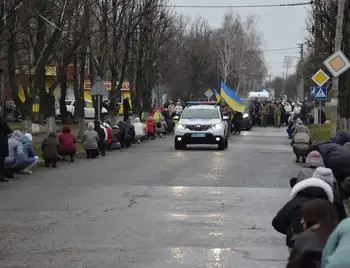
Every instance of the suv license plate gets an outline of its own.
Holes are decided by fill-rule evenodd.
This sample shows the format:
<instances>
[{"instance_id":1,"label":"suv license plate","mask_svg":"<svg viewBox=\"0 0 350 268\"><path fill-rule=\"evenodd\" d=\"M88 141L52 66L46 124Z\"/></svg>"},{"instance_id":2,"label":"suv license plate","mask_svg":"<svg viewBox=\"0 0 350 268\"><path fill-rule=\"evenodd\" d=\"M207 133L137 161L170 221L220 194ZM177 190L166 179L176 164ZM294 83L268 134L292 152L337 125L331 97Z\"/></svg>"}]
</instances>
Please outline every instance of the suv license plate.
<instances>
[{"instance_id":1,"label":"suv license plate","mask_svg":"<svg viewBox=\"0 0 350 268\"><path fill-rule=\"evenodd\" d=\"M192 136L190 137L202 137L200 138L204 137L203 138L207 136L204 134L199 133L195 133L190 135Z\"/></svg>"}]
</instances>

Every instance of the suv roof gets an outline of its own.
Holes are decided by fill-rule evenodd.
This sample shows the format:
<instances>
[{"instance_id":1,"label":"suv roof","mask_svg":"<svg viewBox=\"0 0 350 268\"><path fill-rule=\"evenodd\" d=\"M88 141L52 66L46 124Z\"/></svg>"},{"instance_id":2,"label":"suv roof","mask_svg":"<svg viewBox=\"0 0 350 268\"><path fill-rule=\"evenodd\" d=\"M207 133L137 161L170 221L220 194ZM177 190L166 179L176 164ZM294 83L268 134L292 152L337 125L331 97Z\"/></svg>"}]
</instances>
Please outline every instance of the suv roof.
<instances>
[{"instance_id":1,"label":"suv roof","mask_svg":"<svg viewBox=\"0 0 350 268\"><path fill-rule=\"evenodd\" d=\"M217 106L209 105L195 105L193 106L189 106L184 109L218 109L218 107Z\"/></svg>"}]
</instances>

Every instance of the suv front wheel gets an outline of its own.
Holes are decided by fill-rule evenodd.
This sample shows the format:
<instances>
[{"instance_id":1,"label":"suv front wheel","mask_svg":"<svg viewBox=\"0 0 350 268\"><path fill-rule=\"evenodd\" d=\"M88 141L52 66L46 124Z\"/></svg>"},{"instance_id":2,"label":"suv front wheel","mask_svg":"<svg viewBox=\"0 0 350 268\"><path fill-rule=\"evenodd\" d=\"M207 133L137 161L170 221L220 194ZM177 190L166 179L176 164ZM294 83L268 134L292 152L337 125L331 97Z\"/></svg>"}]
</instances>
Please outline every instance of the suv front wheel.
<instances>
[{"instance_id":1,"label":"suv front wheel","mask_svg":"<svg viewBox=\"0 0 350 268\"><path fill-rule=\"evenodd\" d=\"M221 150L226 150L224 149L228 147L228 143L227 138L225 139L221 139L218 145L218 149Z\"/></svg>"},{"instance_id":2,"label":"suv front wheel","mask_svg":"<svg viewBox=\"0 0 350 268\"><path fill-rule=\"evenodd\" d=\"M177 141L175 138L174 144L175 150L181 150L185 148L187 146L181 141Z\"/></svg>"}]
</instances>

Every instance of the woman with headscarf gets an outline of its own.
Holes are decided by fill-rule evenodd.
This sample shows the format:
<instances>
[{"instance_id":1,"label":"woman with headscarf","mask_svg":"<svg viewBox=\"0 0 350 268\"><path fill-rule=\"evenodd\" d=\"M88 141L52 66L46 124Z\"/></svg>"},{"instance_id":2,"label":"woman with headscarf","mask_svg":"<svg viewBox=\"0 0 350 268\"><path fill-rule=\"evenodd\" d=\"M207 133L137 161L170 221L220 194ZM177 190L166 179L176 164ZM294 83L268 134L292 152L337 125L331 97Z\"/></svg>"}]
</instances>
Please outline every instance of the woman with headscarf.
<instances>
[{"instance_id":1,"label":"woman with headscarf","mask_svg":"<svg viewBox=\"0 0 350 268\"><path fill-rule=\"evenodd\" d=\"M86 157L89 158L96 158L99 154L98 144L99 142L99 137L98 133L94 130L95 126L94 124L90 122L87 127L87 130L84 132L83 139L84 148L86 152Z\"/></svg>"}]
</instances>

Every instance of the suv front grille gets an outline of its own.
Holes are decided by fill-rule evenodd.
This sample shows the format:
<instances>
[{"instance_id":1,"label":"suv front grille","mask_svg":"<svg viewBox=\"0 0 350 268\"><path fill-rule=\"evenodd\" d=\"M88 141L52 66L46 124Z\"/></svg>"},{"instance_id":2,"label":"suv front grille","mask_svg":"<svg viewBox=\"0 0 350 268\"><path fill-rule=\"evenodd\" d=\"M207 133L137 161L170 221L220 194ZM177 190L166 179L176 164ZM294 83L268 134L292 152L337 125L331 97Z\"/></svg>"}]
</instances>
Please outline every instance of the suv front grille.
<instances>
[{"instance_id":1,"label":"suv front grille","mask_svg":"<svg viewBox=\"0 0 350 268\"><path fill-rule=\"evenodd\" d=\"M196 124L198 125L187 125L187 128L192 131L205 131L211 128L211 125L202 125Z\"/></svg>"}]
</instances>

